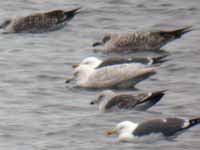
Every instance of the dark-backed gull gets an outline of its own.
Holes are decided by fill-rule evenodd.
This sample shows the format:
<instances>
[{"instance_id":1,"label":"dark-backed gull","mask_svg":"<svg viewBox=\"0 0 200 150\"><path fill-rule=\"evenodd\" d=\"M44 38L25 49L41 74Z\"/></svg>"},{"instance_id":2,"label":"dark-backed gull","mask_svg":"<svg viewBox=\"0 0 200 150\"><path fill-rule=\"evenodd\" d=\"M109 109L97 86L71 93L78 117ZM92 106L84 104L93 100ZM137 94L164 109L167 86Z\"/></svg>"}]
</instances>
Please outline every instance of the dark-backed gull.
<instances>
[{"instance_id":1,"label":"dark-backed gull","mask_svg":"<svg viewBox=\"0 0 200 150\"><path fill-rule=\"evenodd\" d=\"M170 138L174 138L188 129L200 123L200 118L187 119L177 118L166 118L164 119L156 119L147 121L140 123L134 123L130 121L123 121L116 125L116 127L110 130L106 131L106 134L109 135L114 134L118 134L118 141L130 142L134 142L142 140L148 140L152 141L160 139Z\"/></svg>"},{"instance_id":2,"label":"dark-backed gull","mask_svg":"<svg viewBox=\"0 0 200 150\"><path fill-rule=\"evenodd\" d=\"M101 60L95 57L88 57L83 60L80 64L73 64L72 67L75 68L79 66L80 65L87 65L93 68L99 68L109 66L121 64L136 63L140 63L146 65L159 64L164 62L168 60L164 59L168 56L166 55L162 55L164 56L152 57L128 57L128 58L117 56L119 57L110 57L103 60Z\"/></svg>"},{"instance_id":3,"label":"dark-backed gull","mask_svg":"<svg viewBox=\"0 0 200 150\"><path fill-rule=\"evenodd\" d=\"M109 112L118 109L131 109L140 110L140 111L149 109L151 107L161 100L161 99L164 95L166 90L153 92L136 94L132 94L116 93L110 90L106 90L97 95L96 99L90 102L91 105L96 104L97 104L100 111L105 112Z\"/></svg>"},{"instance_id":4,"label":"dark-backed gull","mask_svg":"<svg viewBox=\"0 0 200 150\"><path fill-rule=\"evenodd\" d=\"M143 80L146 79L155 74L158 67L149 67L141 64L137 64L133 63L135 64L128 64L116 65L105 67L101 67L103 68L96 69L89 67L86 65L82 65L75 69L73 78L68 79L67 78L66 83L72 82L70 81L75 81L75 86L79 87L90 88L129 88L134 87L134 85Z\"/></svg>"},{"instance_id":5,"label":"dark-backed gull","mask_svg":"<svg viewBox=\"0 0 200 150\"><path fill-rule=\"evenodd\" d=\"M101 46L99 45L104 46L100 49L95 49L95 51L110 52L115 52L134 51L139 51L154 50L158 50L165 45L170 42L181 37L184 34L192 30L190 25L186 27L180 28L179 29L169 30L156 31L142 32L138 31L125 33L106 33L102 39L103 40L94 43L92 47Z\"/></svg>"},{"instance_id":6,"label":"dark-backed gull","mask_svg":"<svg viewBox=\"0 0 200 150\"><path fill-rule=\"evenodd\" d=\"M25 32L36 33L41 32L50 31L61 28L62 27L75 16L78 12L77 11L81 8L74 8L76 9L68 10L63 10L59 9L46 12L35 13L27 16L21 17L17 17L5 20L0 26L0 28L4 29L4 32L2 33L14 33Z\"/></svg>"}]
</instances>

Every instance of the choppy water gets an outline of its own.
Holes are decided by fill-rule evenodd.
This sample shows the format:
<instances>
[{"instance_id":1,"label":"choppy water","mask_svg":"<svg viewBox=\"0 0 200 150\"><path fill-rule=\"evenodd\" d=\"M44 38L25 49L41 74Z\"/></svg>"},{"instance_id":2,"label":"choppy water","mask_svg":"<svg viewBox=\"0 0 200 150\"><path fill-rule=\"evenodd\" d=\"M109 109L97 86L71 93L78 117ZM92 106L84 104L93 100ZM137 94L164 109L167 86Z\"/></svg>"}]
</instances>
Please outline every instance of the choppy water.
<instances>
[{"instance_id":1,"label":"choppy water","mask_svg":"<svg viewBox=\"0 0 200 150\"><path fill-rule=\"evenodd\" d=\"M116 137L106 137L103 133L104 130L110 128L120 121L127 120L136 121L141 121L153 118L158 118L171 116L184 117L191 117L200 115L200 64L200 46L199 42L200 30L200 0L175 0L173 1L163 0L79 0L75 1L71 0L5 0L0 2L0 22L11 16L29 14L32 12L57 8L73 8L79 6L83 7L82 13L78 15L63 29L54 32L39 34L16 34L0 35L0 150L66 150L89 149L94 150L99 149L132 149L151 150L160 149L164 150L171 149L181 150L183 149L198 150L200 147L200 127L198 126L183 134L174 141L160 141L153 144L142 143L138 144L128 143L115 143ZM186 35L182 38L165 46L164 49L170 53L169 61L162 65L158 74L138 85L137 88L143 91L162 89L168 89L167 93L160 103L147 112L121 112L105 114L99 112L96 108L89 105L90 101L98 91L90 91L79 89L68 88L64 83L64 78L71 75L71 70L70 64L77 62L88 56L97 55L89 51L92 43L102 35L105 31L119 31L146 30L154 28L162 28L181 27L188 24L193 25L196 30Z\"/></svg>"}]
</instances>

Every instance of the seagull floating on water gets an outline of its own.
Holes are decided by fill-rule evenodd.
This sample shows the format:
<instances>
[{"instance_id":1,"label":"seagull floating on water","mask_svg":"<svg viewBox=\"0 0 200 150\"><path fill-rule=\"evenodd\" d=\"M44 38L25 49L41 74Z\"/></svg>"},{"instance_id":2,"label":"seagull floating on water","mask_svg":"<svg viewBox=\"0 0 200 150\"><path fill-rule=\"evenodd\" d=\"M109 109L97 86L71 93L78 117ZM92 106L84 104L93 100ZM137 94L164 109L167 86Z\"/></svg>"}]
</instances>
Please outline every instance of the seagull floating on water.
<instances>
[{"instance_id":1,"label":"seagull floating on water","mask_svg":"<svg viewBox=\"0 0 200 150\"><path fill-rule=\"evenodd\" d=\"M109 135L114 134L118 134L118 141L127 142L134 142L146 140L148 141L152 141L165 138L174 138L188 129L200 123L200 118L189 119L175 118L168 118L164 119L156 119L147 121L140 123L134 123L130 121L123 121L116 125L116 127L111 130L106 131L106 134Z\"/></svg>"},{"instance_id":2,"label":"seagull floating on water","mask_svg":"<svg viewBox=\"0 0 200 150\"><path fill-rule=\"evenodd\" d=\"M106 90L97 95L97 96L95 100L90 102L91 105L96 104L98 105L100 111L104 112L108 112L113 111L117 109L129 109L127 110L133 109L143 111L148 109L154 105L161 100L161 98L165 95L165 91L167 90L153 92L145 93L141 93L136 95L130 94L116 93L111 90Z\"/></svg>"},{"instance_id":3,"label":"seagull floating on water","mask_svg":"<svg viewBox=\"0 0 200 150\"><path fill-rule=\"evenodd\" d=\"M142 32L138 31L125 33L108 33L103 37L101 41L95 42L92 47L101 46L99 45L104 46L100 49L95 49L95 51L108 52L116 52L135 51L139 51L156 50L160 50L161 46L162 47L173 40L181 38L182 35L186 33L192 31L191 26L186 26L188 27L185 27L177 29L165 31L166 30L156 31Z\"/></svg>"},{"instance_id":4,"label":"seagull floating on water","mask_svg":"<svg viewBox=\"0 0 200 150\"><path fill-rule=\"evenodd\" d=\"M2 33L16 33L25 32L36 33L41 32L50 31L58 29L62 27L68 22L77 14L80 8L81 7L70 10L63 10L59 9L46 12L35 13L27 16L21 17L17 17L5 20L0 26L0 28L4 29L4 32Z\"/></svg>"},{"instance_id":5,"label":"seagull floating on water","mask_svg":"<svg viewBox=\"0 0 200 150\"><path fill-rule=\"evenodd\" d=\"M158 67L151 67L140 64L124 64L120 65L116 65L112 66L104 67L97 69L92 68L86 65L82 65L75 69L73 78L68 79L67 78L66 83L72 82L70 81L75 81L75 85L78 87L89 88L130 88L134 87L137 83L155 74Z\"/></svg>"},{"instance_id":6,"label":"seagull floating on water","mask_svg":"<svg viewBox=\"0 0 200 150\"><path fill-rule=\"evenodd\" d=\"M110 57L103 60L101 60L95 57L88 57L83 60L80 64L73 64L72 67L75 68L81 65L87 65L93 68L99 68L109 66L121 64L138 63L144 64L147 65L157 64L162 63L168 60L165 59L168 56L166 55L162 55L164 56L152 57L131 57L127 58L118 56L119 57Z\"/></svg>"}]
</instances>

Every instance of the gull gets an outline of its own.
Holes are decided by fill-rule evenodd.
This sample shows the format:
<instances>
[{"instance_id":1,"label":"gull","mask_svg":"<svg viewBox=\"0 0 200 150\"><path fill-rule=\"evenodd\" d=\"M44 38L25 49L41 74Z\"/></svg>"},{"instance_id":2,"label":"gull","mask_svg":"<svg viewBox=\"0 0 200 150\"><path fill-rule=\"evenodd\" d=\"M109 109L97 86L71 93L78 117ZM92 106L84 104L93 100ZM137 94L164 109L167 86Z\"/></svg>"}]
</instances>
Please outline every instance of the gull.
<instances>
[{"instance_id":1,"label":"gull","mask_svg":"<svg viewBox=\"0 0 200 150\"><path fill-rule=\"evenodd\" d=\"M97 104L100 111L104 112L108 112L113 111L117 109L126 109L130 110L133 109L137 110L142 111L146 110L153 106L158 102L159 102L164 95L166 90L158 91L154 92L142 93L135 95L137 94L132 94L116 93L111 90L106 90L97 95L97 96L94 100L89 103L92 105Z\"/></svg>"},{"instance_id":2,"label":"gull","mask_svg":"<svg viewBox=\"0 0 200 150\"><path fill-rule=\"evenodd\" d=\"M86 65L82 65L75 69L74 71L73 78L67 79L66 82L67 83L74 81L76 87L91 88L129 88L133 87L139 82L150 77L151 76L155 74L158 67L151 67L140 64L123 64L119 65L116 65L112 66L104 67L97 69L92 68Z\"/></svg>"},{"instance_id":3,"label":"gull","mask_svg":"<svg viewBox=\"0 0 200 150\"><path fill-rule=\"evenodd\" d=\"M118 141L125 142L151 141L151 142L155 140L155 141L159 139L172 139L176 137L188 129L200 123L200 118L185 119L179 118L166 118L164 119L156 119L150 120L140 123L134 123L130 121L125 121L121 122L115 126L116 127L112 129L105 132L108 135L114 134L118 134Z\"/></svg>"},{"instance_id":4,"label":"gull","mask_svg":"<svg viewBox=\"0 0 200 150\"><path fill-rule=\"evenodd\" d=\"M49 31L55 30L61 28L73 18L78 12L77 11L81 8L74 8L76 9L68 10L64 10L58 9L45 12L40 12L31 14L27 16L21 16L13 18L8 19L3 22L0 26L0 30L1 28L5 31L2 33L17 33L24 32L35 33Z\"/></svg>"},{"instance_id":5,"label":"gull","mask_svg":"<svg viewBox=\"0 0 200 150\"><path fill-rule=\"evenodd\" d=\"M183 34L184 34L191 31L191 26L187 26L182 28L172 30L150 31L145 32L139 31L124 33L106 33L102 39L103 40L94 43L93 46L94 47L99 46L103 46L103 48L99 49L95 49L96 51L107 52L105 53L111 52L115 52L134 51L139 51L156 50L160 50L161 46L162 47L173 40L181 38Z\"/></svg>"},{"instance_id":6,"label":"gull","mask_svg":"<svg viewBox=\"0 0 200 150\"><path fill-rule=\"evenodd\" d=\"M139 63L147 65L151 66L150 65L162 63L166 61L166 59L163 59L167 57L167 55L162 55L164 56L152 57L128 57L128 58L117 56L119 57L110 57L102 60L96 57L88 57L81 61L80 64L73 64L72 67L75 68L81 65L87 65L93 68L99 68L109 66L121 64L135 63Z\"/></svg>"}]
</instances>

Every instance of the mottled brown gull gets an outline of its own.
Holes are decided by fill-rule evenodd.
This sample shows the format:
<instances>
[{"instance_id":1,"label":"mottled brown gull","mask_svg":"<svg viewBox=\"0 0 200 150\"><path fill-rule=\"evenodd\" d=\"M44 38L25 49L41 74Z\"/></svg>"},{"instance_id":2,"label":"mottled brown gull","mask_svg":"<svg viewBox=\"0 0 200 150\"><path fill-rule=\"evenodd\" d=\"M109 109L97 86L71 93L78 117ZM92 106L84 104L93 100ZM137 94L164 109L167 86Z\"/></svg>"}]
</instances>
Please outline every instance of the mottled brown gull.
<instances>
[{"instance_id":1,"label":"mottled brown gull","mask_svg":"<svg viewBox=\"0 0 200 150\"><path fill-rule=\"evenodd\" d=\"M58 29L62 27L74 17L78 12L78 10L81 8L74 8L76 9L68 10L63 10L59 9L45 12L34 13L30 15L26 16L17 17L8 19L3 22L0 26L0 28L4 29L3 33L16 33L25 32L36 33L41 32L50 31Z\"/></svg>"},{"instance_id":2,"label":"mottled brown gull","mask_svg":"<svg viewBox=\"0 0 200 150\"><path fill-rule=\"evenodd\" d=\"M129 110L133 109L137 110L142 111L146 110L153 106L158 102L159 102L164 95L166 90L153 92L144 93L134 94L116 93L110 90L105 90L96 96L95 100L91 101L90 103L91 105L96 104L97 104L100 111L105 112L109 112L120 109L126 110L125 109Z\"/></svg>"},{"instance_id":3,"label":"mottled brown gull","mask_svg":"<svg viewBox=\"0 0 200 150\"><path fill-rule=\"evenodd\" d=\"M86 65L82 65L75 69L73 78L69 79L66 80L66 83L73 81L75 82L75 86L79 87L88 88L129 88L133 87L139 82L155 74L157 69L159 68L155 67L147 67L143 65L139 64L123 64L121 65L117 65L105 67L97 69L92 68Z\"/></svg>"},{"instance_id":4,"label":"mottled brown gull","mask_svg":"<svg viewBox=\"0 0 200 150\"><path fill-rule=\"evenodd\" d=\"M94 57L88 57L81 61L80 64L74 64L72 65L74 69L80 65L87 65L93 68L99 68L109 66L121 64L138 63L140 63L146 65L150 65L148 66L155 64L159 64L165 62L166 60L167 55L162 55L164 56L152 57L126 57L128 58L117 56L119 57L110 57L102 60L98 58Z\"/></svg>"},{"instance_id":5,"label":"mottled brown gull","mask_svg":"<svg viewBox=\"0 0 200 150\"><path fill-rule=\"evenodd\" d=\"M200 118L187 119L177 118L166 118L164 119L156 119L150 120L140 123L134 123L130 121L123 121L116 125L116 127L111 130L106 131L106 134L109 135L114 134L118 134L118 141L127 142L149 141L156 141L160 139L165 139L174 138L188 129L200 123Z\"/></svg>"},{"instance_id":6,"label":"mottled brown gull","mask_svg":"<svg viewBox=\"0 0 200 150\"><path fill-rule=\"evenodd\" d=\"M145 32L139 31L124 33L106 33L102 40L94 43L93 46L93 47L100 46L101 44L102 48L96 49L95 50L95 51L108 52L116 52L135 51L139 51L154 50L158 50L165 45L170 42L181 37L184 34L192 30L190 25L186 27L172 30L164 31L166 30L158 31L150 31Z\"/></svg>"}]
</instances>

